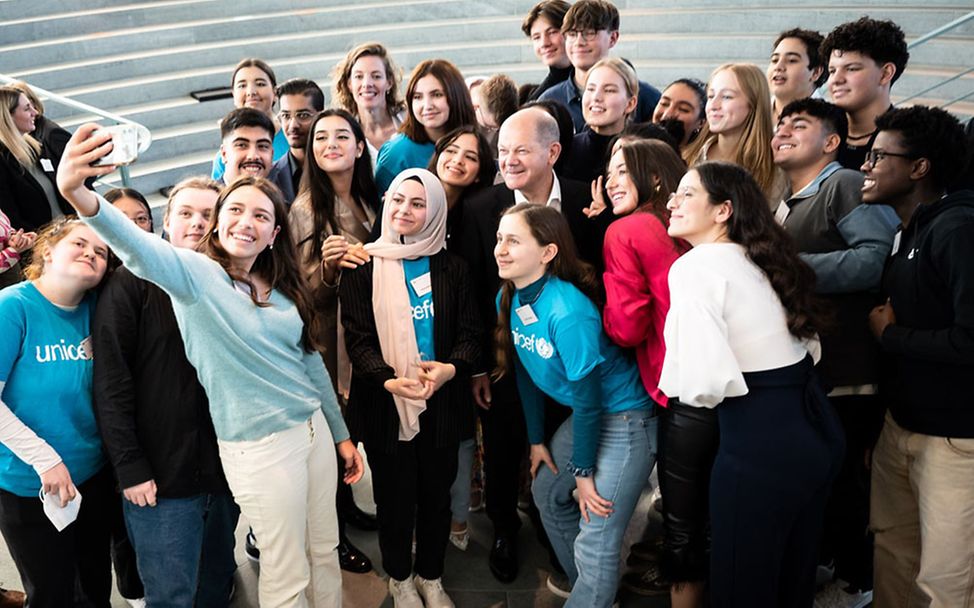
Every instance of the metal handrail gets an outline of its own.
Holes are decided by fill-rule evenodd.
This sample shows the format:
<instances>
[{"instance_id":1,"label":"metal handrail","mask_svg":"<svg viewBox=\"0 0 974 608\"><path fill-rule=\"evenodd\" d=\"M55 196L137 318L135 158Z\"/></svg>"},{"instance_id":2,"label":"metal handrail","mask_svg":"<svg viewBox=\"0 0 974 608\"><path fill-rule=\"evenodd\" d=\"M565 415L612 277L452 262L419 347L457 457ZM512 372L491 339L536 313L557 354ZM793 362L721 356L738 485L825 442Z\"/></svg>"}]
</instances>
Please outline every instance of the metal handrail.
<instances>
[{"instance_id":1,"label":"metal handrail","mask_svg":"<svg viewBox=\"0 0 974 608\"><path fill-rule=\"evenodd\" d=\"M27 83L38 96L83 111L92 113L119 124L132 124L139 130L139 140L146 142L146 147L151 141L151 131L145 126L139 123L115 114L52 92L34 85ZM132 186L127 165L118 168L123 186L128 187ZM0 73L0 84L12 84L22 81Z\"/></svg>"},{"instance_id":2,"label":"metal handrail","mask_svg":"<svg viewBox=\"0 0 974 608\"><path fill-rule=\"evenodd\" d=\"M938 37L949 31L974 19L974 10L923 35L906 45L908 49L912 49ZM927 93L944 85L959 79L974 71L974 67L970 67L946 79L926 88L899 101L900 104L921 97ZM968 93L950 100L940 105L939 108L946 108L954 104L974 95L974 90Z\"/></svg>"},{"instance_id":3,"label":"metal handrail","mask_svg":"<svg viewBox=\"0 0 974 608\"><path fill-rule=\"evenodd\" d=\"M974 19L974 10L964 15L921 36L915 40L907 44L907 49L912 49L933 39L973 19Z\"/></svg>"}]
</instances>

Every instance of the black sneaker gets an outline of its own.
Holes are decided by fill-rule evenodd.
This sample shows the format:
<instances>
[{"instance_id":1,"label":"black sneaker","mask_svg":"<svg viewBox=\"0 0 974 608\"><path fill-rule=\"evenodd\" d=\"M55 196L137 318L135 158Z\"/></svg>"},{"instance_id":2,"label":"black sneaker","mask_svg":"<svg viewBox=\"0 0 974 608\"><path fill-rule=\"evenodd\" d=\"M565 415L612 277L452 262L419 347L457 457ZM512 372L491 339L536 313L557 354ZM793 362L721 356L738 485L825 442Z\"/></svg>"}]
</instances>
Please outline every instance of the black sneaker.
<instances>
[{"instance_id":1,"label":"black sneaker","mask_svg":"<svg viewBox=\"0 0 974 608\"><path fill-rule=\"evenodd\" d=\"M641 596L654 596L669 595L670 591L671 583L664 578L660 572L657 566L653 566L644 571L635 571L625 574L622 578L621 585L624 589Z\"/></svg>"},{"instance_id":2,"label":"black sneaker","mask_svg":"<svg viewBox=\"0 0 974 608\"><path fill-rule=\"evenodd\" d=\"M256 539L251 528L246 535L245 548L245 555L252 561L259 562L260 558L260 551L256 544Z\"/></svg>"},{"instance_id":3,"label":"black sneaker","mask_svg":"<svg viewBox=\"0 0 974 608\"><path fill-rule=\"evenodd\" d=\"M663 538L661 536L652 540L646 540L635 543L630 547L630 552L627 561L627 565L632 566L643 566L658 563L663 550Z\"/></svg>"}]
</instances>

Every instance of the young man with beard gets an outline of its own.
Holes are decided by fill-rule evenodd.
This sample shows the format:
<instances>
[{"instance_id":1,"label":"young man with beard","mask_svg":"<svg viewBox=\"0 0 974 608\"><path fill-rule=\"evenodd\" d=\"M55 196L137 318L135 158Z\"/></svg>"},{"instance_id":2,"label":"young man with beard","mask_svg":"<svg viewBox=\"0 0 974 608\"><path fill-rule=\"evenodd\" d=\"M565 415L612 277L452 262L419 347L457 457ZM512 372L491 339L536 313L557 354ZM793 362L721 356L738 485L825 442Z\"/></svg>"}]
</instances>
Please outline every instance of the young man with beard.
<instances>
[{"instance_id":1,"label":"young man with beard","mask_svg":"<svg viewBox=\"0 0 974 608\"><path fill-rule=\"evenodd\" d=\"M309 129L316 115L324 109L324 96L319 86L311 80L297 78L281 83L276 92L280 108L278 118L287 139L289 147L288 152L274 163L269 177L281 190L288 205L292 203L298 191L302 174Z\"/></svg>"},{"instance_id":2,"label":"young man with beard","mask_svg":"<svg viewBox=\"0 0 974 608\"><path fill-rule=\"evenodd\" d=\"M887 302L871 311L868 324L886 356L880 392L889 408L873 457L871 525L875 533L875 605L890 608L911 606L950 607L969 606L974 595L974 417L970 387L974 367L974 191L947 192L966 162L964 132L957 119L941 109L916 106L891 111L876 119L877 136L864 165L863 202L891 205L903 223L882 278L882 294Z\"/></svg>"},{"instance_id":3,"label":"young man with beard","mask_svg":"<svg viewBox=\"0 0 974 608\"><path fill-rule=\"evenodd\" d=\"M835 159L846 134L846 115L840 108L822 100L807 98L792 102L783 108L771 143L775 164L784 171L790 183L790 195L779 205L776 215L795 242L803 260L816 272L816 292L827 301L834 315L835 328L822 334L822 358L817 368L831 390L830 399L844 427L847 446L842 468L833 485L826 512L822 556L825 561L834 561L834 575L845 583L833 583L819 594L819 602L831 608L862 606L872 598L872 541L868 534L869 508L869 471L866 463L882 424L883 405L876 396L879 374L880 354L862 319L878 301L878 289L885 259L889 254L898 222L889 206L862 204L862 173L842 167Z\"/></svg>"},{"instance_id":4,"label":"young man with beard","mask_svg":"<svg viewBox=\"0 0 974 608\"><path fill-rule=\"evenodd\" d=\"M246 175L267 178L273 166L273 149L274 125L270 118L261 111L246 107L230 111L221 122L221 140L220 155L225 165L225 171L222 178L225 184L230 184L238 177Z\"/></svg>"}]
</instances>

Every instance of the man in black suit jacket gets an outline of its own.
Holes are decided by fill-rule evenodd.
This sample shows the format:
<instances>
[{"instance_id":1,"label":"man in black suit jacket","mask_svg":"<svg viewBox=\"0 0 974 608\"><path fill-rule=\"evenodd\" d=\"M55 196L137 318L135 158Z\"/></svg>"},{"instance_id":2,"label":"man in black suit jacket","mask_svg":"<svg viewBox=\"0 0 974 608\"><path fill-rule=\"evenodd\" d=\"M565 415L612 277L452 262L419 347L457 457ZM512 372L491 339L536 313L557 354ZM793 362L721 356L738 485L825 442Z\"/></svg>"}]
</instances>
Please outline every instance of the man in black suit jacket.
<instances>
[{"instance_id":1,"label":"man in black suit jacket","mask_svg":"<svg viewBox=\"0 0 974 608\"><path fill-rule=\"evenodd\" d=\"M494 367L493 330L496 324L495 298L501 283L493 253L499 219L505 210L519 203L546 205L559 209L567 220L582 259L602 269L602 242L611 214L604 213L590 220L583 211L592 202L590 185L557 176L553 169L561 150L557 121L539 108L528 108L515 113L502 124L498 138L499 164L504 183L487 188L468 200L464 209L464 237L458 249L469 265L475 281L475 299L481 312L484 325L481 374L471 379L474 398L481 410L484 431L487 513L495 528L495 538L490 557L491 572L502 582L510 582L517 576L516 534L521 524L517 512L519 469L527 439L523 414L513 379L510 374L493 384L487 375ZM561 420L571 412L565 408L560 408Z\"/></svg>"}]
</instances>

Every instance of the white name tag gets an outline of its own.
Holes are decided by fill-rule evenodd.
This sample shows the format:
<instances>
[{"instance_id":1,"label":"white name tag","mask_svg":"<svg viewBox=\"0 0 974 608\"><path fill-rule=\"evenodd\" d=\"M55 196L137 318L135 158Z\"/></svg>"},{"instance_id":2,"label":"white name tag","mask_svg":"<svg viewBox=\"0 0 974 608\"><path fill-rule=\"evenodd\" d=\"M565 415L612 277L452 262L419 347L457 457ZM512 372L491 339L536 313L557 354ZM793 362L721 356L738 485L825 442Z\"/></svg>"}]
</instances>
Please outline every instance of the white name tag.
<instances>
[{"instance_id":1,"label":"white name tag","mask_svg":"<svg viewBox=\"0 0 974 608\"><path fill-rule=\"evenodd\" d=\"M41 166L44 172L53 173L55 169L51 160L43 157L40 161Z\"/></svg>"},{"instance_id":2,"label":"white name tag","mask_svg":"<svg viewBox=\"0 0 974 608\"><path fill-rule=\"evenodd\" d=\"M523 325L530 325L538 321L538 318L534 312L530 305L523 305L515 310L515 311Z\"/></svg>"},{"instance_id":3,"label":"white name tag","mask_svg":"<svg viewBox=\"0 0 974 608\"><path fill-rule=\"evenodd\" d=\"M431 277L429 272L423 274L410 280L410 283L417 296L421 297L431 292Z\"/></svg>"},{"instance_id":4,"label":"white name tag","mask_svg":"<svg viewBox=\"0 0 974 608\"><path fill-rule=\"evenodd\" d=\"M890 256L896 255L899 250L901 243L902 231L898 231L895 235Z\"/></svg>"},{"instance_id":5,"label":"white name tag","mask_svg":"<svg viewBox=\"0 0 974 608\"><path fill-rule=\"evenodd\" d=\"M775 213L775 218L780 225L783 225L786 219L790 212L790 208L788 204L783 200L779 205Z\"/></svg>"}]
</instances>

